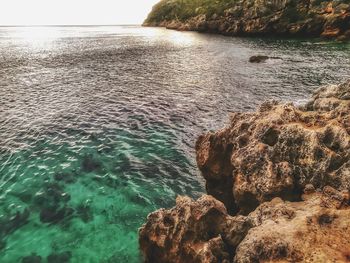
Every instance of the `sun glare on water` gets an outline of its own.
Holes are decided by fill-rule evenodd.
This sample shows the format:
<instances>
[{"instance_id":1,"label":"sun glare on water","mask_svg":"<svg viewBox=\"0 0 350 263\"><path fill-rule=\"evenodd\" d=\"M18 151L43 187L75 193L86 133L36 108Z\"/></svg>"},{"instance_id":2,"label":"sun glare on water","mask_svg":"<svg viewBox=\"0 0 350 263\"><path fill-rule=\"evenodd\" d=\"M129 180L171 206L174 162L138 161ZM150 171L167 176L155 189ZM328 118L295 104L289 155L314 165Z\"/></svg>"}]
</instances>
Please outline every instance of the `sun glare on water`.
<instances>
[{"instance_id":1,"label":"sun glare on water","mask_svg":"<svg viewBox=\"0 0 350 263\"><path fill-rule=\"evenodd\" d=\"M197 35L190 32L185 32L171 31L169 38L175 45L188 46L192 45L193 43L197 41L196 35L197 37Z\"/></svg>"},{"instance_id":2,"label":"sun glare on water","mask_svg":"<svg viewBox=\"0 0 350 263\"><path fill-rule=\"evenodd\" d=\"M59 28L51 27L19 27L15 29L17 30L12 30L9 35L9 37L15 41L22 41L27 43L34 48L39 47L39 48L45 46L51 45L54 41L62 37L62 32Z\"/></svg>"},{"instance_id":3,"label":"sun glare on water","mask_svg":"<svg viewBox=\"0 0 350 263\"><path fill-rule=\"evenodd\" d=\"M16 37L24 39L33 40L41 40L54 39L58 38L60 34L59 30L53 27L25 27L15 32L16 36Z\"/></svg>"}]
</instances>

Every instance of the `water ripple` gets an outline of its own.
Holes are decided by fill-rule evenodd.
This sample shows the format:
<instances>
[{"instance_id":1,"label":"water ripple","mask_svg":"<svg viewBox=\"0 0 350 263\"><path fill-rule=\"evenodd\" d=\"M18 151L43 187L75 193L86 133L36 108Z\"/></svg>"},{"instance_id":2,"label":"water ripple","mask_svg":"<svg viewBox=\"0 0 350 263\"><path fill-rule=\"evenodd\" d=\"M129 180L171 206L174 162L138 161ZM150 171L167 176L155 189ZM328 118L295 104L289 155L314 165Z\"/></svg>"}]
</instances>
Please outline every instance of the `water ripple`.
<instances>
[{"instance_id":1,"label":"water ripple","mask_svg":"<svg viewBox=\"0 0 350 263\"><path fill-rule=\"evenodd\" d=\"M53 28L0 28L0 249L0 262L20 262L21 258L35 253L44 258L53 253L71 253L71 262L140 262L136 232L148 213L160 207L171 207L177 194L198 197L204 190L204 184L195 166L194 143L199 134L222 126L227 121L229 112L252 110L265 99L299 102L306 99L317 86L340 81L348 77L350 70L349 44L327 42L323 43L295 40L226 38L219 36L136 27L113 27ZM249 64L249 57L257 54L265 54L282 58L263 64Z\"/></svg>"}]
</instances>

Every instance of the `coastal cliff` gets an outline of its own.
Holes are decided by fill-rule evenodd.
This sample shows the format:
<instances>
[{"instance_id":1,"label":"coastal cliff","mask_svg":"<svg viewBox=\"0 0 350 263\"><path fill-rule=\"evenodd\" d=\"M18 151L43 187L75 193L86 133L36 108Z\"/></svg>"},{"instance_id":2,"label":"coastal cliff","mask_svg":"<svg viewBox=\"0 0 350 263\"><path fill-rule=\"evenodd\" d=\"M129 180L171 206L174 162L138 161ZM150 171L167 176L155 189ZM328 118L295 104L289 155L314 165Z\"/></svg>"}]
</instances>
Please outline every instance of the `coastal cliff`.
<instances>
[{"instance_id":1,"label":"coastal cliff","mask_svg":"<svg viewBox=\"0 0 350 263\"><path fill-rule=\"evenodd\" d=\"M317 37L321 36L327 38L350 39L350 0L344 0L333 1L321 0L220 0L216 1L200 0L161 0L152 10L148 17L143 24L145 26L156 26L179 30L190 31L210 32L233 36L252 35L263 35L309 37Z\"/></svg>"},{"instance_id":2,"label":"coastal cliff","mask_svg":"<svg viewBox=\"0 0 350 263\"><path fill-rule=\"evenodd\" d=\"M230 124L222 130L200 136L196 145L197 163L205 180L208 194L195 201L187 197L178 197L174 208L168 210L162 209L150 214L145 225L140 230L139 235L140 246L146 262L211 262L235 262L239 263L252 262L350 262L350 181L350 81L342 84L319 89L308 104L302 107L274 102L263 103L257 112L232 114Z\"/></svg>"}]
</instances>

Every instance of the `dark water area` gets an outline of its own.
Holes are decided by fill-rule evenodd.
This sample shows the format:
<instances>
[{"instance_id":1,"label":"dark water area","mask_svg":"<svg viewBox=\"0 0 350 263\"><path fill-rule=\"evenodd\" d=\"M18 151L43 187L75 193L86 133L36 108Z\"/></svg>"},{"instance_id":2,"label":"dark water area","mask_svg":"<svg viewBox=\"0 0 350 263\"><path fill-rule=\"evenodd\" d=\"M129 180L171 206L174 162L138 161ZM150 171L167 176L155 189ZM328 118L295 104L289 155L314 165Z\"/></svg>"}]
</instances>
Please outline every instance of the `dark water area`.
<instances>
[{"instance_id":1,"label":"dark water area","mask_svg":"<svg viewBox=\"0 0 350 263\"><path fill-rule=\"evenodd\" d=\"M116 27L46 27L0 28L0 263L21 262L25 256L40 256L44 262L141 262L137 239L137 231L148 213L161 207L171 207L177 195L188 195L195 198L205 192L204 183L196 167L194 147L196 138L203 132L219 128L226 123L230 112L254 110L259 104L268 99L303 103L319 85L342 82L350 74L350 44L305 40L233 38L189 32L174 32L162 28ZM252 64L248 62L250 56L258 54L281 57L262 64Z\"/></svg>"}]
</instances>

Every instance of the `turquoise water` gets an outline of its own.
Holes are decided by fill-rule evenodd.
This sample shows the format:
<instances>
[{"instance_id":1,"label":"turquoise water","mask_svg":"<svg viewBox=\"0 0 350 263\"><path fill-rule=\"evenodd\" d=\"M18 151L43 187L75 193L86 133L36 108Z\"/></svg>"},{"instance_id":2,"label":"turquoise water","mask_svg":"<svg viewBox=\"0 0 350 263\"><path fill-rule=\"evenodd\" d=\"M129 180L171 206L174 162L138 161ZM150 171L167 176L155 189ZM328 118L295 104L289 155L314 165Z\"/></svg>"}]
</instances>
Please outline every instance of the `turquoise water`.
<instances>
[{"instance_id":1,"label":"turquoise water","mask_svg":"<svg viewBox=\"0 0 350 263\"><path fill-rule=\"evenodd\" d=\"M204 182L195 166L194 144L198 135L205 131L216 129L224 124L230 111L251 110L267 98L300 102L304 101L318 85L338 82L348 77L350 70L349 44L313 41L266 39L244 39L134 27L63 27L59 28L0 28L0 262L47 262L141 262L137 239L137 230L143 224L148 213L162 207L172 207L177 195L188 195L195 198L205 192ZM249 64L249 55L264 54L282 57L264 64Z\"/></svg>"},{"instance_id":2,"label":"turquoise water","mask_svg":"<svg viewBox=\"0 0 350 263\"><path fill-rule=\"evenodd\" d=\"M173 205L176 194L195 194L202 189L200 184L194 179L183 177L194 172L193 168L183 152L176 147L173 134L159 123L145 129L140 129L132 133L121 129L113 129L103 132L86 132L72 130L54 137L49 135L43 136L29 147L18 151L10 155L3 155L1 188L6 190L1 194L2 236L5 248L1 254L1 262L19 262L21 257L35 253L43 257L56 253L72 252L72 262L139 262L136 231L148 213L160 207L168 207ZM165 156L163 161L159 156ZM175 179L182 178L181 182ZM19 216L15 219L17 212Z\"/></svg>"}]
</instances>

